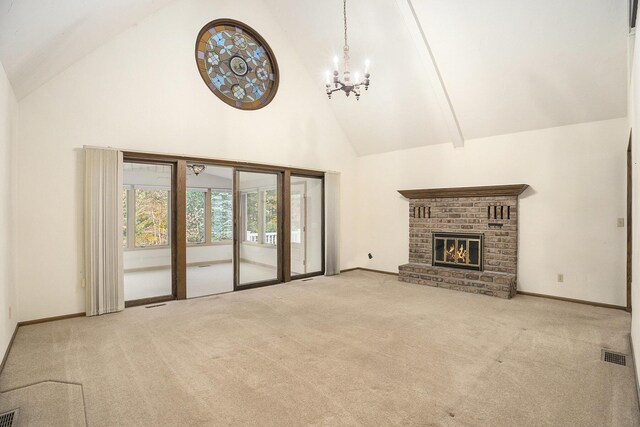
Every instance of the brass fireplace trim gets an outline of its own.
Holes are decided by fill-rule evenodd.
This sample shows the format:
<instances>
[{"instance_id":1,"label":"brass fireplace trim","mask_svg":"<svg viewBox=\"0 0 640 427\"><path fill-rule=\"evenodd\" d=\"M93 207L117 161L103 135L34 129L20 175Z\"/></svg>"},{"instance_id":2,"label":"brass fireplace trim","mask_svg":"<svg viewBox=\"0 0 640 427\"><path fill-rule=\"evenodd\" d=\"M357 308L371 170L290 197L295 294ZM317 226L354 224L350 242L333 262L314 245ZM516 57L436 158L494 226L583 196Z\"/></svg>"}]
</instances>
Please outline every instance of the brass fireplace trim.
<instances>
[{"instance_id":1,"label":"brass fireplace trim","mask_svg":"<svg viewBox=\"0 0 640 427\"><path fill-rule=\"evenodd\" d=\"M439 266L457 268L478 271L483 271L484 253L484 233L461 233L435 232L432 235L432 266ZM467 255L467 262L465 263L451 262L446 260L446 244L447 240L455 240L455 248L459 247L458 241L463 241L467 242L467 249L470 247L469 242L477 242L479 250L478 253L478 263L468 263L468 252ZM438 240L444 241L444 247L443 260L438 260L437 257L436 244Z\"/></svg>"}]
</instances>

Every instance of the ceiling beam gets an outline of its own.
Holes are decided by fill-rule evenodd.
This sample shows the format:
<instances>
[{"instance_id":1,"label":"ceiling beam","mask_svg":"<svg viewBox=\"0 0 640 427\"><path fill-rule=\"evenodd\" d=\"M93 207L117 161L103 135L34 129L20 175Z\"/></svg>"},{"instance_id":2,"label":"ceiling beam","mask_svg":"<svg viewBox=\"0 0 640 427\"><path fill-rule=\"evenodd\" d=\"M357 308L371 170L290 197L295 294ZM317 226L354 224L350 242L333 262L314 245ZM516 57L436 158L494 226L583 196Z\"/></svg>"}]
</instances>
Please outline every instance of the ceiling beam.
<instances>
[{"instance_id":1,"label":"ceiling beam","mask_svg":"<svg viewBox=\"0 0 640 427\"><path fill-rule=\"evenodd\" d=\"M416 47L419 53L425 68L428 77L444 116L451 139L454 147L464 147L464 138L457 117L428 41L425 34L422 26L413 6L412 0L395 0L398 6Z\"/></svg>"}]
</instances>

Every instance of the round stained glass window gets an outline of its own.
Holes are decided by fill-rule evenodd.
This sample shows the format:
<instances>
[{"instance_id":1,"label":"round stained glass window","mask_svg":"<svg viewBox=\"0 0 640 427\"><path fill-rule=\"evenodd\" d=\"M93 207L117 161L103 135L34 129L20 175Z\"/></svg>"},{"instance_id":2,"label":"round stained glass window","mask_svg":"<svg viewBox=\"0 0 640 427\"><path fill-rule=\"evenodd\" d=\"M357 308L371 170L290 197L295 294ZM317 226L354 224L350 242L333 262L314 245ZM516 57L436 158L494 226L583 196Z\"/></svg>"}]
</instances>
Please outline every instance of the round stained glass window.
<instances>
[{"instance_id":1,"label":"round stained glass window","mask_svg":"<svg viewBox=\"0 0 640 427\"><path fill-rule=\"evenodd\" d=\"M255 110L266 106L274 97L278 88L279 76L277 63L272 51L264 39L255 31L243 23L228 19L217 19L204 26L198 36L196 43L196 59L199 71L205 83L214 94L224 102L234 107L245 110Z\"/></svg>"}]
</instances>

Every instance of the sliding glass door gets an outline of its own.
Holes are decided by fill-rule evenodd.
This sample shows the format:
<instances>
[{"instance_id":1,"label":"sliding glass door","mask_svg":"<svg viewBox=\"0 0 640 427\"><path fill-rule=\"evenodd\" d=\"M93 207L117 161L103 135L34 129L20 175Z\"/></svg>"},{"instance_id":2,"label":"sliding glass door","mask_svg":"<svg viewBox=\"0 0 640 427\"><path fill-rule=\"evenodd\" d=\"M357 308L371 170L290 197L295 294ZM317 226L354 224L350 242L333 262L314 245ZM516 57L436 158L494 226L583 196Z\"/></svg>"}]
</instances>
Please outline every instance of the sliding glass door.
<instances>
[{"instance_id":1,"label":"sliding glass door","mask_svg":"<svg viewBox=\"0 0 640 427\"><path fill-rule=\"evenodd\" d=\"M173 165L147 162L125 162L123 168L123 186L122 190L123 206L123 228L122 232L124 285L125 300L129 306L131 302L151 302L156 300L171 299L175 296L174 290L172 244L173 224L172 205Z\"/></svg>"},{"instance_id":2,"label":"sliding glass door","mask_svg":"<svg viewBox=\"0 0 640 427\"><path fill-rule=\"evenodd\" d=\"M324 211L323 200L323 178L292 175L290 179L290 223L291 227L290 238L290 255L291 277L298 278L316 274L320 274L324 271L323 218Z\"/></svg>"},{"instance_id":3,"label":"sliding glass door","mask_svg":"<svg viewBox=\"0 0 640 427\"><path fill-rule=\"evenodd\" d=\"M123 217L122 242L124 250L124 281L126 306L148 304L175 299L191 298L280 283L324 273L324 175L320 172L282 167L131 152L124 152L123 195Z\"/></svg>"},{"instance_id":4,"label":"sliding glass door","mask_svg":"<svg viewBox=\"0 0 640 427\"><path fill-rule=\"evenodd\" d=\"M276 283L281 281L282 275L280 265L280 223L281 195L279 190L281 181L281 174L277 172L259 172L238 170L236 174L237 202L238 206L237 249L236 256L237 288L250 287L272 282Z\"/></svg>"},{"instance_id":5,"label":"sliding glass door","mask_svg":"<svg viewBox=\"0 0 640 427\"><path fill-rule=\"evenodd\" d=\"M186 234L187 298L223 293L233 291L234 280L233 257L233 167L216 166L202 163L188 163L186 167Z\"/></svg>"}]
</instances>

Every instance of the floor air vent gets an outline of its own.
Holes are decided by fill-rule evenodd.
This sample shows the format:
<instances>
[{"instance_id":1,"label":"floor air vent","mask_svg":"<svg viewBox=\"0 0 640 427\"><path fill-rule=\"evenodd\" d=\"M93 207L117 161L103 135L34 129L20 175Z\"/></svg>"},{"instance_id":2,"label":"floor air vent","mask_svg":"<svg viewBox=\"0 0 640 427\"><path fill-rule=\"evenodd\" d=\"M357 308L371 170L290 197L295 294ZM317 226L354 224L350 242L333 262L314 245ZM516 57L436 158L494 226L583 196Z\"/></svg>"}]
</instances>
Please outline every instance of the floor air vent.
<instances>
[{"instance_id":1,"label":"floor air vent","mask_svg":"<svg viewBox=\"0 0 640 427\"><path fill-rule=\"evenodd\" d=\"M16 425L17 425L18 409L16 409L3 413L0 414L0 427L12 427Z\"/></svg>"},{"instance_id":2,"label":"floor air vent","mask_svg":"<svg viewBox=\"0 0 640 427\"><path fill-rule=\"evenodd\" d=\"M626 366L626 355L619 353L612 352L604 349L602 349L601 357L602 361L620 365L625 366Z\"/></svg>"},{"instance_id":3,"label":"floor air vent","mask_svg":"<svg viewBox=\"0 0 640 427\"><path fill-rule=\"evenodd\" d=\"M306 279L301 280L304 282L313 280L313 278L310 278Z\"/></svg>"}]
</instances>

